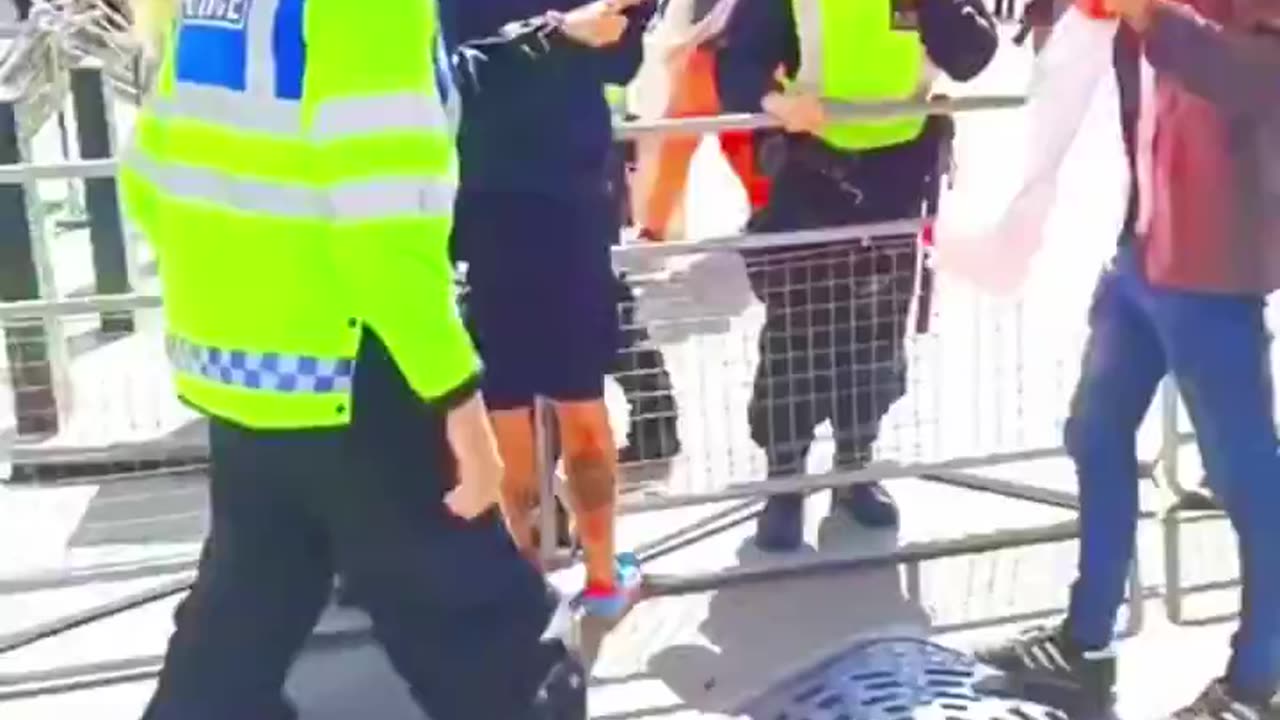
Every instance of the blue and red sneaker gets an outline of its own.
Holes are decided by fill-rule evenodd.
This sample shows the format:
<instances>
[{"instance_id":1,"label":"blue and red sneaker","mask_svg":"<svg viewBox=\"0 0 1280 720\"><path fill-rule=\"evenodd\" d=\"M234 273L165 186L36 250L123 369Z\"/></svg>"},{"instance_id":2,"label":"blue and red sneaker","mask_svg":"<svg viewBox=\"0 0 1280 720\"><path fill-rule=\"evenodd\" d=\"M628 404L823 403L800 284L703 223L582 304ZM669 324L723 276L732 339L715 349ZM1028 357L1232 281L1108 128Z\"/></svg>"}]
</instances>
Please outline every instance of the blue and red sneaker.
<instances>
[{"instance_id":1,"label":"blue and red sneaker","mask_svg":"<svg viewBox=\"0 0 1280 720\"><path fill-rule=\"evenodd\" d=\"M594 587L590 582L577 599L577 604L587 615L608 619L618 619L625 614L638 597L641 588L643 577L638 559L633 553L618 553L615 562L615 582L609 587Z\"/></svg>"}]
</instances>

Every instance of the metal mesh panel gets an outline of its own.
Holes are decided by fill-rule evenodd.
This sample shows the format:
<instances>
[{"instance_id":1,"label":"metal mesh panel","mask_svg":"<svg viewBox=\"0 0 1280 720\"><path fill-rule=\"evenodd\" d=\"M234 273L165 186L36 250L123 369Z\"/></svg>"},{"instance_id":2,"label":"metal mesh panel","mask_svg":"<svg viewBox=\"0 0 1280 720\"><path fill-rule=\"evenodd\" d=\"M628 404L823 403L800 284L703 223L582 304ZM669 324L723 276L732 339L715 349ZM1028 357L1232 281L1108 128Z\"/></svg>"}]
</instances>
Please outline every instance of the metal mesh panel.
<instances>
[{"instance_id":1,"label":"metal mesh panel","mask_svg":"<svg viewBox=\"0 0 1280 720\"><path fill-rule=\"evenodd\" d=\"M202 460L206 450L198 416L176 401L166 363L158 309L97 314L51 315L44 318L10 318L3 322L5 354L0 360L0 430L6 438L12 479L30 483L130 474ZM119 320L133 316L137 330L121 329Z\"/></svg>"},{"instance_id":2,"label":"metal mesh panel","mask_svg":"<svg viewBox=\"0 0 1280 720\"><path fill-rule=\"evenodd\" d=\"M621 392L611 395L613 418L639 448L629 456L662 460L667 453L665 430L678 430L682 452L659 469L651 463L630 468L631 482L648 496L715 493L733 482L857 468L874 461L914 464L943 463L1060 446L1063 420L1078 369L1079 348L1084 332L1082 298L1027 297L1012 303L993 302L926 273L915 236L740 252L730 247L691 251L654 263L640 247L628 253L650 267L628 275L630 291L619 309L626 342L615 378ZM1053 341L1024 325L1027 317L1054 320ZM1045 314L1049 302L1061 306Z\"/></svg>"},{"instance_id":3,"label":"metal mesh panel","mask_svg":"<svg viewBox=\"0 0 1280 720\"><path fill-rule=\"evenodd\" d=\"M907 638L877 640L860 644L752 701L743 714L758 720L1028 720L1066 720L1066 713L1032 702L990 695L980 689L983 670L971 657L925 640Z\"/></svg>"}]
</instances>

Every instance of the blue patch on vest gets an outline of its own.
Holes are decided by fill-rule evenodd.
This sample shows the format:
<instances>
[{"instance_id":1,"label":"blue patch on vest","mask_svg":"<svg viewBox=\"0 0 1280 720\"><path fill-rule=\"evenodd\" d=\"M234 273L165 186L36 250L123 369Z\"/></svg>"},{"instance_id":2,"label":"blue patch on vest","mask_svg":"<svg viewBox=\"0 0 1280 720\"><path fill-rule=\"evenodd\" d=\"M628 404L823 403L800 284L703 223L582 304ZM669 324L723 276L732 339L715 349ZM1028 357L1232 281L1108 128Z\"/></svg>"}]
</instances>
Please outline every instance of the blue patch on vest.
<instances>
[{"instance_id":1,"label":"blue patch on vest","mask_svg":"<svg viewBox=\"0 0 1280 720\"><path fill-rule=\"evenodd\" d=\"M273 35L273 45L276 69L275 86L275 96L282 99L299 100L302 95L303 78L306 65L306 49L303 36L303 19L306 0L280 0L276 14Z\"/></svg>"},{"instance_id":2,"label":"blue patch on vest","mask_svg":"<svg viewBox=\"0 0 1280 720\"><path fill-rule=\"evenodd\" d=\"M183 0L181 21L175 58L176 79L180 82L214 86L239 91L247 90L248 20L253 0ZM275 63L274 96L283 99L297 99L301 97L306 55L302 29L305 0L279 0L272 29L272 45Z\"/></svg>"}]
</instances>

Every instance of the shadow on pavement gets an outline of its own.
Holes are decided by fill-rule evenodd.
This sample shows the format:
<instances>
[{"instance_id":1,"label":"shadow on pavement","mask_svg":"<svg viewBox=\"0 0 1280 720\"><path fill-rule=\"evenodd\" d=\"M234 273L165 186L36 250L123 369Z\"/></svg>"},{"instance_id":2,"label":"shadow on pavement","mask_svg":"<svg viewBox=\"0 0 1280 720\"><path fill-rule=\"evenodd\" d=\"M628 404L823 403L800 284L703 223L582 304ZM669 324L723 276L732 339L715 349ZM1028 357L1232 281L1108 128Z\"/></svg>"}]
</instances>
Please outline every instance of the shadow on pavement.
<instances>
[{"instance_id":1,"label":"shadow on pavement","mask_svg":"<svg viewBox=\"0 0 1280 720\"><path fill-rule=\"evenodd\" d=\"M663 681L690 709L706 712L730 712L762 687L846 645L852 638L885 632L927 634L930 619L922 607L907 598L896 566L866 571L729 588L716 592L699 629L708 643L675 645L662 649L648 664L652 674ZM847 551L854 547L875 551L897 543L893 536L856 529L843 517L828 517L819 533L819 548L808 547L800 552ZM748 541L737 551L740 563L747 566L766 557Z\"/></svg>"}]
</instances>

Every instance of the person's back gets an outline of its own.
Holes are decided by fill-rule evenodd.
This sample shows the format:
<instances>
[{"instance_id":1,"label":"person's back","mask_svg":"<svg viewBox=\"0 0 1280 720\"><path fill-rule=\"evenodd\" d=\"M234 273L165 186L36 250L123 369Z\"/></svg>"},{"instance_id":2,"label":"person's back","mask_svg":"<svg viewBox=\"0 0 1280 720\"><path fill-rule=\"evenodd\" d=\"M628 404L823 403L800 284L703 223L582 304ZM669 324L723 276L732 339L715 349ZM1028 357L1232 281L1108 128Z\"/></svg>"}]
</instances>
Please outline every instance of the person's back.
<instances>
[{"instance_id":1,"label":"person's back","mask_svg":"<svg viewBox=\"0 0 1280 720\"><path fill-rule=\"evenodd\" d=\"M477 389L478 361L455 308L447 247L456 177L453 141L434 67L435 3L424 0L384 0L377 15L343 0L257 0L251 2L185 3L171 26L172 5L157 2L139 16L156 28L173 28L154 92L141 113L121 177L128 213L157 250L164 287L169 347L180 396L209 418L211 526L194 589L183 604L147 720L209 720L292 717L280 686L328 598L338 570L374 620L375 632L419 703L435 720L584 718L581 670L560 640L543 637L556 602L546 585L516 551L494 506L499 466ZM477 565L487 569L484 579L470 577Z\"/></svg>"}]
</instances>

